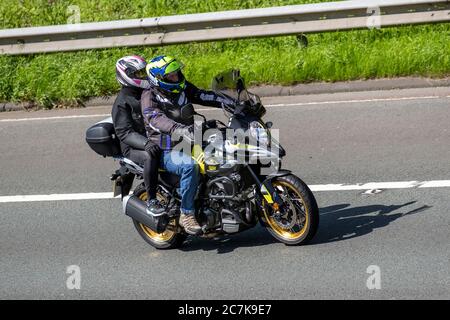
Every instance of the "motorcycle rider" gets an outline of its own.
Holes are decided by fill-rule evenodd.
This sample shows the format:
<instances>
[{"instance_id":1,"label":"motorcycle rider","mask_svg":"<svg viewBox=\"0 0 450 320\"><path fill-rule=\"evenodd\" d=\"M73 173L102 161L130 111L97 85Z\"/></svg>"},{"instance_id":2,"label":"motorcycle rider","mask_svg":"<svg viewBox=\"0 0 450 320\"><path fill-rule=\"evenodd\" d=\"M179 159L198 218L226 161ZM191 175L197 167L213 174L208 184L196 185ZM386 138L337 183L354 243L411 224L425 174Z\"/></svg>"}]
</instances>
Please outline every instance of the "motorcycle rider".
<instances>
[{"instance_id":1,"label":"motorcycle rider","mask_svg":"<svg viewBox=\"0 0 450 320\"><path fill-rule=\"evenodd\" d=\"M146 132L142 115L140 101L143 90L150 88L150 84L147 78L145 68L147 64L143 58L139 56L126 56L118 60L116 64L116 78L122 87L114 103L112 110L112 117L117 137L119 138L123 155L136 163L144 166L144 181L148 197L147 204L147 209L148 213L156 215L164 212L164 208L161 206L156 198L156 191L158 176L159 160L161 156L161 150L158 146L147 139Z\"/></svg>"},{"instance_id":2,"label":"motorcycle rider","mask_svg":"<svg viewBox=\"0 0 450 320\"><path fill-rule=\"evenodd\" d=\"M199 181L199 167L190 156L172 150L177 142L171 138L173 133L181 131L188 135L193 135L193 114L188 117L179 113L180 108L190 103L220 108L223 103L232 103L232 101L219 96L212 91L201 90L186 80L182 72L183 65L177 59L167 56L157 56L148 63L146 68L151 87L143 91L141 100L142 112L149 140L159 145L163 152L161 158L161 164L164 169L180 176L180 189L182 198L181 205L181 212L179 223L188 234L197 234L202 230L196 219L194 201Z\"/></svg>"}]
</instances>

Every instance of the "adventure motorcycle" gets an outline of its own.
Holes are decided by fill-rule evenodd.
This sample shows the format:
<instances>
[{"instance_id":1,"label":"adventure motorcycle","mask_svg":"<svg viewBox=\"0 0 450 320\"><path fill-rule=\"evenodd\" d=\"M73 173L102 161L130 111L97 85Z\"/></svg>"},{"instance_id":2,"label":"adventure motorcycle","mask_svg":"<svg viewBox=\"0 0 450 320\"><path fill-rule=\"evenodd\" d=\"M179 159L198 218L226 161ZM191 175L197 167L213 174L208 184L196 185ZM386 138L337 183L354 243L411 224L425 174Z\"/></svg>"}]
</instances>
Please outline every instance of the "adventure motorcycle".
<instances>
[{"instance_id":1,"label":"adventure motorcycle","mask_svg":"<svg viewBox=\"0 0 450 320\"><path fill-rule=\"evenodd\" d=\"M213 80L213 89L218 95L236 100L236 105L222 105L224 112L228 119L228 126L218 120L209 120L195 112L191 104L183 106L179 112L186 117L201 116L203 120L201 126L202 132L213 131L203 142L192 147L192 156L199 165L201 178L196 197L196 219L203 228L200 237L213 238L223 235L238 233L255 226L259 220L274 238L288 245L305 244L315 236L319 222L319 210L313 194L306 184L290 171L281 169L281 158L285 156L285 151L271 135L272 122L263 123L262 118L266 111L259 98L245 89L244 81L237 69L217 75ZM135 227L142 238L154 247L160 249L178 248L188 236L178 222L180 212L179 177L160 169L157 196L166 209L164 215L154 216L146 213L146 203L147 195L145 187L142 182L130 193L135 178L143 180L143 167L122 156L119 141L115 135L112 119L108 118L89 128L86 133L86 141L93 150L104 157L112 157L120 163L120 168L112 176L115 196L121 195L124 213L132 218ZM227 135L226 130L239 131L247 131L251 139L246 138L245 143ZM240 153L245 161L236 161L235 154ZM274 171L268 174L263 170L275 167Z\"/></svg>"}]
</instances>

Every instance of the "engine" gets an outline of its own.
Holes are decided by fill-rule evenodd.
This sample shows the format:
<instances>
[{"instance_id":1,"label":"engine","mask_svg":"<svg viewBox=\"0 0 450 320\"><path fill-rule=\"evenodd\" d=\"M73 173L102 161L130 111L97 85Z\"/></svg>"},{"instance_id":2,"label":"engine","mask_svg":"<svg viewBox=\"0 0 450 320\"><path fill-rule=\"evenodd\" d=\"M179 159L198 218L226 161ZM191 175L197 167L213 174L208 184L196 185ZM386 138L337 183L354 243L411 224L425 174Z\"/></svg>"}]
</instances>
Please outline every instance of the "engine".
<instances>
[{"instance_id":1,"label":"engine","mask_svg":"<svg viewBox=\"0 0 450 320\"><path fill-rule=\"evenodd\" d=\"M227 176L219 177L211 179L207 184L207 193L208 197L207 206L203 211L206 218L206 224L208 229L221 229L226 233L235 233L241 231L246 228L254 225L255 219L255 207L247 196L249 192L245 192L243 180L239 173L233 172Z\"/></svg>"}]
</instances>

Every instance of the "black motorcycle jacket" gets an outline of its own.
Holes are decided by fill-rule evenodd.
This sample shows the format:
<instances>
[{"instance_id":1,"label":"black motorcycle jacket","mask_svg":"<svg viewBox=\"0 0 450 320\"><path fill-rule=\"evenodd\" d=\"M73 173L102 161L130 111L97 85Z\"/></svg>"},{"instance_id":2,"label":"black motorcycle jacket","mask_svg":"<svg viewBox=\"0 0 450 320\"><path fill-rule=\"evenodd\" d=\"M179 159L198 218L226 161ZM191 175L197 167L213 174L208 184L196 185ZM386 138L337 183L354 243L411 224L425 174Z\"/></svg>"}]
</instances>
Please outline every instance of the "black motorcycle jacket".
<instances>
[{"instance_id":1,"label":"black motorcycle jacket","mask_svg":"<svg viewBox=\"0 0 450 320\"><path fill-rule=\"evenodd\" d=\"M176 145L176 141L172 141L171 136L175 130L183 128L189 125L193 124L193 117L190 117L188 121L185 116L180 118L180 112L175 112L182 107L190 103L219 108L221 107L223 103L230 104L235 102L219 96L213 91L202 90L186 80L186 88L182 93L173 96L162 93L158 88L151 88L143 91L141 101L142 113L144 117L145 126L149 140L159 145L162 150L169 151Z\"/></svg>"},{"instance_id":2,"label":"black motorcycle jacket","mask_svg":"<svg viewBox=\"0 0 450 320\"><path fill-rule=\"evenodd\" d=\"M144 124L144 120L141 113L141 105L140 101L143 89L127 87L123 87L117 97L112 108L112 118L116 134L121 143L122 153L126 156L131 148L141 150L145 150L145 145L147 141L146 131Z\"/></svg>"}]
</instances>

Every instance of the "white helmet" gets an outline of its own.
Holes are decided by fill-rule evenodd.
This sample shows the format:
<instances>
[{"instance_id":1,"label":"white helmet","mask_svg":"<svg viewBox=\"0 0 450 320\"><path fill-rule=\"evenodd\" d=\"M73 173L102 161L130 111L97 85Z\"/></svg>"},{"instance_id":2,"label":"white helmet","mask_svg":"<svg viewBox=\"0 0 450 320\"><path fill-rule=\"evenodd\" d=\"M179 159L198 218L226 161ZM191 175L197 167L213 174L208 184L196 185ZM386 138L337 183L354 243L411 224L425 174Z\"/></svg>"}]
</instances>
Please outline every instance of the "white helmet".
<instances>
[{"instance_id":1,"label":"white helmet","mask_svg":"<svg viewBox=\"0 0 450 320\"><path fill-rule=\"evenodd\" d=\"M147 64L143 58L139 56L127 56L118 60L116 64L116 78L119 83L123 86L130 87L134 87L146 89L150 88L150 84L145 69Z\"/></svg>"}]
</instances>

